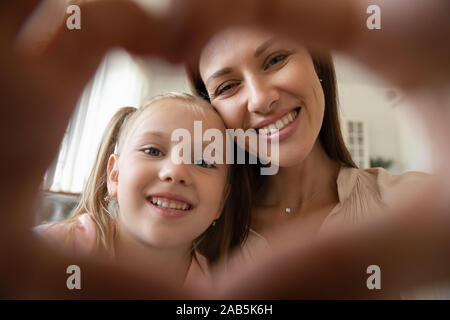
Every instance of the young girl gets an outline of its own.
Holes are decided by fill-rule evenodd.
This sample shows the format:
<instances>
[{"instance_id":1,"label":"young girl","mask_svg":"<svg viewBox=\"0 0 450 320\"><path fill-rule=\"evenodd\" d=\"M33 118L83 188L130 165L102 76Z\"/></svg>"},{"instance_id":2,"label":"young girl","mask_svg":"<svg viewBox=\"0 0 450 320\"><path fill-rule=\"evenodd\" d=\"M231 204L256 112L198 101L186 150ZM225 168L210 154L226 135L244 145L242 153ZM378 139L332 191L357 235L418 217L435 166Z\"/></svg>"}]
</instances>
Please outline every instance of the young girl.
<instances>
[{"instance_id":1,"label":"young girl","mask_svg":"<svg viewBox=\"0 0 450 320\"><path fill-rule=\"evenodd\" d=\"M227 256L228 252L245 240L249 227L249 211L248 183L243 166L211 163L206 160L193 159L192 164L175 164L170 157L173 152L177 152L176 143L171 141L171 134L176 129L185 128L194 136L194 120L201 120L203 129L216 128L225 133L225 127L220 117L208 103L187 94L167 94L154 98L140 109L125 106L116 113L106 128L93 169L73 215L65 221L36 227L37 232L50 242L56 244L72 254L85 256L103 254L118 263L157 267L169 278L180 284L209 277L208 266Z\"/></svg>"}]
</instances>

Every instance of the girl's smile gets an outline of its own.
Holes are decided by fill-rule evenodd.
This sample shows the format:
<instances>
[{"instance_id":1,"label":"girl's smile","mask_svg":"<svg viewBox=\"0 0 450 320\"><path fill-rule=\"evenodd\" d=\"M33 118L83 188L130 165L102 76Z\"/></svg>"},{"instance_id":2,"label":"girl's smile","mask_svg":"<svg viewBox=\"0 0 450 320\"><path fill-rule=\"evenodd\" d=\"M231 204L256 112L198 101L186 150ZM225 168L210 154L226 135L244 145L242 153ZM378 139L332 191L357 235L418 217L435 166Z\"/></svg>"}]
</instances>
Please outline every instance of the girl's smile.
<instances>
[{"instance_id":1,"label":"girl's smile","mask_svg":"<svg viewBox=\"0 0 450 320\"><path fill-rule=\"evenodd\" d=\"M192 204L181 195L170 193L159 193L148 196L149 203L153 210L164 218L178 218L183 217L191 213L194 208Z\"/></svg>"}]
</instances>

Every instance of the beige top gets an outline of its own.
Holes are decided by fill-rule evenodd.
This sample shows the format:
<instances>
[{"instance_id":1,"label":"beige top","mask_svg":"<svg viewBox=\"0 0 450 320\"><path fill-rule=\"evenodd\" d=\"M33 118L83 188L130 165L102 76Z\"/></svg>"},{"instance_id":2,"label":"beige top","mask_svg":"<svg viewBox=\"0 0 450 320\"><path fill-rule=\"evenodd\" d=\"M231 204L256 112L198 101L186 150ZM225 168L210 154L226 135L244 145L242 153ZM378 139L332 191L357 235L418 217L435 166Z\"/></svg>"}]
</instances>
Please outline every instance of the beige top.
<instances>
[{"instance_id":1,"label":"beige top","mask_svg":"<svg viewBox=\"0 0 450 320\"><path fill-rule=\"evenodd\" d=\"M390 174L383 168L360 169L345 167L341 167L337 180L337 189L339 201L326 217L319 228L319 236L340 226L356 225L384 215L389 212L388 208L393 209L412 197L420 197L427 181L431 180L431 175L419 172L409 172L399 175ZM251 230L250 235L243 247L242 253L236 255L240 259L249 259L253 260L261 248L271 248L266 239L255 231ZM450 290L448 285L438 287L434 286L425 290L416 290L402 293L400 297L408 299L450 299Z\"/></svg>"},{"instance_id":2,"label":"beige top","mask_svg":"<svg viewBox=\"0 0 450 320\"><path fill-rule=\"evenodd\" d=\"M409 172L399 175L395 175L388 173L385 169L381 168L360 169L347 167L341 167L336 181L339 201L326 217L322 223L319 230L319 235L339 226L355 225L383 215L387 212L386 208L392 208L399 205L413 195L417 195L423 186L423 182L431 175L419 172ZM266 239L255 231L251 230L249 237L243 247L246 255L250 257L254 248L268 247L269 245Z\"/></svg>"}]
</instances>

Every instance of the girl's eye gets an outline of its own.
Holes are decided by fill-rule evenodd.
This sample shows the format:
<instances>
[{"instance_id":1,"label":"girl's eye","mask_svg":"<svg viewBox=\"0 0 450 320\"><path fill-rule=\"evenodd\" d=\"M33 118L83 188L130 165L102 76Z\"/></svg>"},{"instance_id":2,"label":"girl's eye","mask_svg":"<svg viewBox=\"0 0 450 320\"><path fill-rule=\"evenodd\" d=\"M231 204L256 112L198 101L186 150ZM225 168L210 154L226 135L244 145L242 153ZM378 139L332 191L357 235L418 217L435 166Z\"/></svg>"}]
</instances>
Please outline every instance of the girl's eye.
<instances>
[{"instance_id":1,"label":"girl's eye","mask_svg":"<svg viewBox=\"0 0 450 320\"><path fill-rule=\"evenodd\" d=\"M279 63L280 62L284 61L288 56L287 54L278 54L270 59L266 65L265 64L264 70L266 70L270 67Z\"/></svg>"},{"instance_id":2,"label":"girl's eye","mask_svg":"<svg viewBox=\"0 0 450 320\"><path fill-rule=\"evenodd\" d=\"M222 85L217 88L214 94L216 97L221 95L232 89L239 84L237 82L233 82L231 83L226 83Z\"/></svg>"},{"instance_id":3,"label":"girl's eye","mask_svg":"<svg viewBox=\"0 0 450 320\"><path fill-rule=\"evenodd\" d=\"M163 154L159 149L152 147L148 147L150 148L147 148L143 150L144 152L145 153L152 156L162 156Z\"/></svg>"},{"instance_id":4,"label":"girl's eye","mask_svg":"<svg viewBox=\"0 0 450 320\"><path fill-rule=\"evenodd\" d=\"M205 168L214 168L216 167L212 164L204 160L199 160L195 161L195 164Z\"/></svg>"}]
</instances>

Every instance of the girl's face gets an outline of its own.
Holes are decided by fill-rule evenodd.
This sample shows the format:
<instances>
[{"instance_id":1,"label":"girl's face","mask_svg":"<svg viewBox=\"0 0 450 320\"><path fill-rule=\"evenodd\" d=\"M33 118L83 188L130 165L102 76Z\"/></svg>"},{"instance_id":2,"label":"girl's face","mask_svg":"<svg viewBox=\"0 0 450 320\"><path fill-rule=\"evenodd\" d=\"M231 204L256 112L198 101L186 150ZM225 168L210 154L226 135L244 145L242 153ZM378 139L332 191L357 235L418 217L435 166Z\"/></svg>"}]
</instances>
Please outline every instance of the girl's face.
<instances>
[{"instance_id":1,"label":"girl's face","mask_svg":"<svg viewBox=\"0 0 450 320\"><path fill-rule=\"evenodd\" d=\"M175 146L180 142L171 142L171 134L175 129L184 128L190 132L192 142L194 138L194 120L200 120L198 115L185 102L174 99L166 99L156 102L136 119L124 142L119 156L112 154L108 168L108 188L111 195L117 197L119 205L119 229L144 244L159 248L167 248L183 245L190 246L193 240L203 233L221 213L227 187L227 167L224 163L210 165L207 161L200 164L174 164L171 159L171 153L176 151ZM202 120L203 130L214 128L225 129L222 120L212 111L205 111L209 121Z\"/></svg>"},{"instance_id":2,"label":"girl's face","mask_svg":"<svg viewBox=\"0 0 450 320\"><path fill-rule=\"evenodd\" d=\"M270 142L272 137L279 136L279 161L281 167L293 166L302 162L312 149L317 139L322 123L325 105L324 94L310 55L307 50L295 42L260 30L243 28L232 28L219 33L207 44L200 57L199 70L211 98L211 102L220 114L228 128L256 129L259 134ZM269 134L271 128L276 132Z\"/></svg>"}]
</instances>

